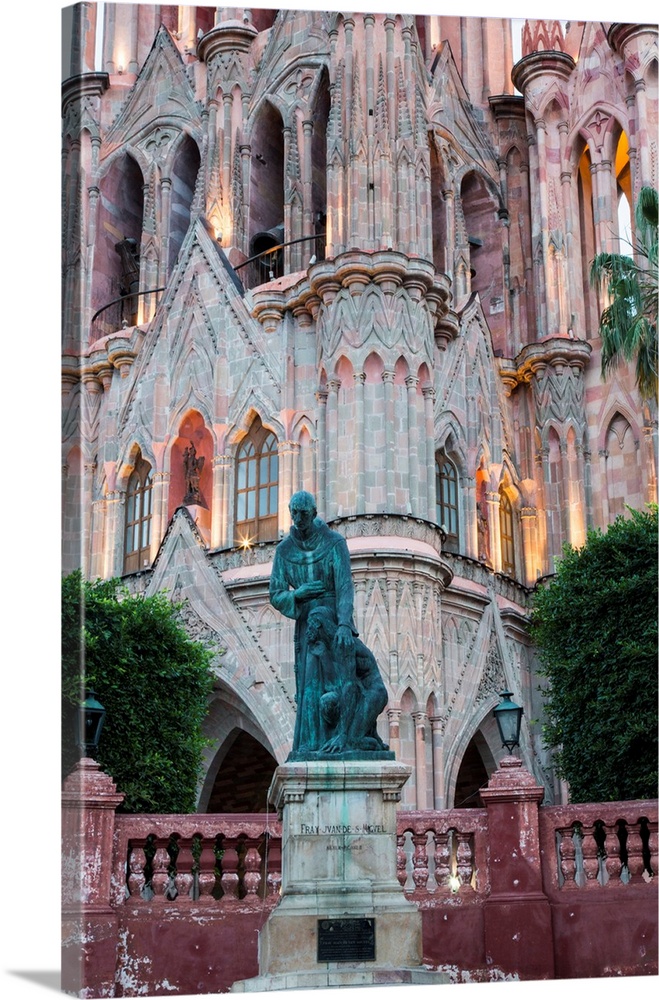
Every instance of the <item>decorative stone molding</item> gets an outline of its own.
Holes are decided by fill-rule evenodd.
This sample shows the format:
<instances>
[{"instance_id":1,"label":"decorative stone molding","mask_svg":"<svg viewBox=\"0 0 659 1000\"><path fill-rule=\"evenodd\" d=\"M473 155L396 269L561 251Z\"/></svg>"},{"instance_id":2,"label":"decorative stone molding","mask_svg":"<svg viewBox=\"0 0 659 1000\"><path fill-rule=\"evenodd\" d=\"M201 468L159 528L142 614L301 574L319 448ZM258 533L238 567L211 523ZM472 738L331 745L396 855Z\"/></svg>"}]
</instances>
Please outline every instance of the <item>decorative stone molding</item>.
<instances>
[{"instance_id":1,"label":"decorative stone molding","mask_svg":"<svg viewBox=\"0 0 659 1000\"><path fill-rule=\"evenodd\" d=\"M520 60L512 67L512 78L514 85L521 93L525 94L530 85L554 79L561 81L568 80L576 65L573 58L567 53L555 50L549 51L545 50L531 53Z\"/></svg>"},{"instance_id":2,"label":"decorative stone molding","mask_svg":"<svg viewBox=\"0 0 659 1000\"><path fill-rule=\"evenodd\" d=\"M222 55L230 55L236 52L248 52L254 39L259 33L253 24L231 19L217 24L200 38L197 44L197 56L201 62L209 64Z\"/></svg>"},{"instance_id":3,"label":"decorative stone molding","mask_svg":"<svg viewBox=\"0 0 659 1000\"><path fill-rule=\"evenodd\" d=\"M206 647L215 650L214 660L222 656L226 651L217 632L206 623L193 608L187 599L176 611L176 617L181 623L192 640L203 643Z\"/></svg>"},{"instance_id":4,"label":"decorative stone molding","mask_svg":"<svg viewBox=\"0 0 659 1000\"><path fill-rule=\"evenodd\" d=\"M75 75L62 82L62 116L65 116L70 104L88 98L100 98L110 85L109 74L104 72L94 72Z\"/></svg>"},{"instance_id":5,"label":"decorative stone molding","mask_svg":"<svg viewBox=\"0 0 659 1000\"><path fill-rule=\"evenodd\" d=\"M635 24L620 22L612 22L607 33L607 39L612 48L622 56L626 55L625 49L630 41L639 39L647 35L649 39L656 42L657 36L657 25L649 23L639 23Z\"/></svg>"},{"instance_id":6,"label":"decorative stone molding","mask_svg":"<svg viewBox=\"0 0 659 1000\"><path fill-rule=\"evenodd\" d=\"M379 537L394 536L417 541L430 545L439 553L447 535L438 524L422 519L404 515L382 513L384 514L367 514L336 518L328 522L332 528L342 534L346 539L360 537Z\"/></svg>"},{"instance_id":7,"label":"decorative stone molding","mask_svg":"<svg viewBox=\"0 0 659 1000\"><path fill-rule=\"evenodd\" d=\"M514 360L502 359L499 364L499 372L505 388L506 395L510 395L516 385L532 383L537 400L537 424L542 427L550 415L561 421L573 417L581 422L583 418L583 395L584 389L582 375L592 352L591 345L585 341L564 337L553 337L541 342L527 345Z\"/></svg>"}]
</instances>

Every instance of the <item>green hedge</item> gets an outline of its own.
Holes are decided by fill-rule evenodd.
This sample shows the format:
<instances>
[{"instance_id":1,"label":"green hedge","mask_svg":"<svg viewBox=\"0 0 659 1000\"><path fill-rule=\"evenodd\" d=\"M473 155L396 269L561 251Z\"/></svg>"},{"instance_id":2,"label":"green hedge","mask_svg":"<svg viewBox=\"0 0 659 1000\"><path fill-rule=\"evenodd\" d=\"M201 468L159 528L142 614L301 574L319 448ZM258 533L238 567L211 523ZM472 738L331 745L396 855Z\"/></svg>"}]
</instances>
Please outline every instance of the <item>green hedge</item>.
<instances>
[{"instance_id":1,"label":"green hedge","mask_svg":"<svg viewBox=\"0 0 659 1000\"><path fill-rule=\"evenodd\" d=\"M629 510L629 517L619 516L606 532L591 530L582 549L566 547L552 582L535 595L531 630L548 684L543 694L545 707L544 740L553 751L559 775L569 782L572 802L604 801L657 797L657 508L653 505L645 512Z\"/></svg>"},{"instance_id":2,"label":"green hedge","mask_svg":"<svg viewBox=\"0 0 659 1000\"><path fill-rule=\"evenodd\" d=\"M92 688L108 712L95 760L110 774L125 797L123 812L193 812L204 747L208 744L201 731L213 682L210 653L202 644L191 640L176 618L177 607L163 593L148 597L129 594L116 580L87 582L78 570L63 579L62 600L63 719L62 725L64 773L68 773L77 758L72 736L74 711L83 683Z\"/></svg>"}]
</instances>

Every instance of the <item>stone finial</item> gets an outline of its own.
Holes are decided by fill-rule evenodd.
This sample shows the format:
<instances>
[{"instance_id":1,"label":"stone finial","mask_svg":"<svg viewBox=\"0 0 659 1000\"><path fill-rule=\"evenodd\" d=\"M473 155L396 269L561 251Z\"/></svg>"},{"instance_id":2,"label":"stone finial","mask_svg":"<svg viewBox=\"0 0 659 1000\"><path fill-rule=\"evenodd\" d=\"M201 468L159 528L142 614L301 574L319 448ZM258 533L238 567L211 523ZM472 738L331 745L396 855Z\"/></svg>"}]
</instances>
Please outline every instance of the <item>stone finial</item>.
<instances>
[{"instance_id":1,"label":"stone finial","mask_svg":"<svg viewBox=\"0 0 659 1000\"><path fill-rule=\"evenodd\" d=\"M524 767L521 759L513 755L507 755L500 760L497 769L489 780L487 787L481 790L480 794L485 802L497 800L535 800L541 802L544 795L544 789L538 785L534 776Z\"/></svg>"}]
</instances>

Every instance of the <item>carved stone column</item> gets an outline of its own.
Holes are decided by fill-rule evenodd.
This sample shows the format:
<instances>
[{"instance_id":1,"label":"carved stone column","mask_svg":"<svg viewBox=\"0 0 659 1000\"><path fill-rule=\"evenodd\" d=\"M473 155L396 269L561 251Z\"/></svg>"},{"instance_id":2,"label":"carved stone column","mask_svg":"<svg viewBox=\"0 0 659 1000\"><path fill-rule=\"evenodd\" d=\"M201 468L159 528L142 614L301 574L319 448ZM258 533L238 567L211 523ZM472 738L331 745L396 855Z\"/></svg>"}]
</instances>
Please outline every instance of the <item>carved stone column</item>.
<instances>
[{"instance_id":1,"label":"carved stone column","mask_svg":"<svg viewBox=\"0 0 659 1000\"><path fill-rule=\"evenodd\" d=\"M317 448L317 508L320 517L326 519L327 515L327 442L326 438L327 426L327 411L328 391L322 390L315 394L318 405L318 412L317 431L318 435Z\"/></svg>"},{"instance_id":2,"label":"carved stone column","mask_svg":"<svg viewBox=\"0 0 659 1000\"><path fill-rule=\"evenodd\" d=\"M169 472L155 471L152 475L152 510L151 533L150 562L154 561L167 527L167 517L169 484L171 476Z\"/></svg>"},{"instance_id":3,"label":"carved stone column","mask_svg":"<svg viewBox=\"0 0 659 1000\"><path fill-rule=\"evenodd\" d=\"M398 660L398 626L397 622L398 618L398 581L396 575L388 574L386 582L387 588L387 597L389 632L389 681L391 686L397 684L399 679ZM401 717L399 712L397 718Z\"/></svg>"},{"instance_id":4,"label":"carved stone column","mask_svg":"<svg viewBox=\"0 0 659 1000\"><path fill-rule=\"evenodd\" d=\"M534 585L539 574L539 564L537 538L537 513L535 507L522 507L520 514L522 534L522 542L524 561L524 574L526 586L530 587Z\"/></svg>"},{"instance_id":5,"label":"carved stone column","mask_svg":"<svg viewBox=\"0 0 659 1000\"><path fill-rule=\"evenodd\" d=\"M443 720L438 717L434 716L429 719L431 726L433 773L433 809L443 809L445 804L444 771L443 734L442 728L443 724Z\"/></svg>"},{"instance_id":6,"label":"carved stone column","mask_svg":"<svg viewBox=\"0 0 659 1000\"><path fill-rule=\"evenodd\" d=\"M382 374L382 380L384 384L384 410L385 432L385 457L386 479L386 511L395 512L395 476L396 454L394 390L394 372L386 369Z\"/></svg>"},{"instance_id":7,"label":"carved stone column","mask_svg":"<svg viewBox=\"0 0 659 1000\"><path fill-rule=\"evenodd\" d=\"M125 493L113 491L106 494L106 540L104 557L103 578L109 578L120 575L123 571L123 518L125 502Z\"/></svg>"},{"instance_id":8,"label":"carved stone column","mask_svg":"<svg viewBox=\"0 0 659 1000\"><path fill-rule=\"evenodd\" d=\"M415 727L415 767L416 789L416 808L421 810L428 808L426 754L426 724L429 716L424 712L414 712L412 716Z\"/></svg>"},{"instance_id":9,"label":"carved stone column","mask_svg":"<svg viewBox=\"0 0 659 1000\"><path fill-rule=\"evenodd\" d=\"M433 386L428 385L421 388L424 402L425 422L425 433L424 437L425 449L425 454L423 462L420 468L420 489L427 498L427 503L421 505L420 515L430 520L435 520L436 514L435 450L434 408L435 390Z\"/></svg>"},{"instance_id":10,"label":"carved stone column","mask_svg":"<svg viewBox=\"0 0 659 1000\"><path fill-rule=\"evenodd\" d=\"M231 543L228 532L231 519L230 514L230 499L231 471L233 463L232 456L225 454L213 456L212 463L213 484L212 491L211 544L212 549L228 547Z\"/></svg>"},{"instance_id":11,"label":"carved stone column","mask_svg":"<svg viewBox=\"0 0 659 1000\"><path fill-rule=\"evenodd\" d=\"M292 496L295 491L295 485L297 481L297 470L300 447L297 442L289 441L284 441L278 443L279 465L279 528L284 531L288 531L290 524L289 504Z\"/></svg>"},{"instance_id":12,"label":"carved stone column","mask_svg":"<svg viewBox=\"0 0 659 1000\"><path fill-rule=\"evenodd\" d=\"M169 253L170 231L171 205L171 194L172 182L170 177L162 177L161 182L160 213L160 254L158 278L158 287L162 287L165 283L169 272Z\"/></svg>"},{"instance_id":13,"label":"carved stone column","mask_svg":"<svg viewBox=\"0 0 659 1000\"><path fill-rule=\"evenodd\" d=\"M395 753L397 760L400 756L400 723L401 709L387 708L387 715L389 730L388 738L389 748Z\"/></svg>"},{"instance_id":14,"label":"carved stone column","mask_svg":"<svg viewBox=\"0 0 659 1000\"><path fill-rule=\"evenodd\" d=\"M362 515L365 511L365 442L366 430L364 422L365 418L364 409L364 387L367 375L363 372L355 372L353 375L355 395L355 415L356 435L355 439L356 463L355 504L355 512Z\"/></svg>"},{"instance_id":15,"label":"carved stone column","mask_svg":"<svg viewBox=\"0 0 659 1000\"><path fill-rule=\"evenodd\" d=\"M420 380L414 376L409 376L405 381L407 392L407 421L408 443L408 487L409 509L410 513L420 511L425 504L420 503L419 472L421 445L417 398L417 387ZM423 451L425 456L426 449L424 446Z\"/></svg>"},{"instance_id":16,"label":"carved stone column","mask_svg":"<svg viewBox=\"0 0 659 1000\"><path fill-rule=\"evenodd\" d=\"M500 521L500 495L496 492L487 491L486 496L486 500L488 512L489 545L490 551L490 561L495 572L501 572L501 544Z\"/></svg>"},{"instance_id":17,"label":"carved stone column","mask_svg":"<svg viewBox=\"0 0 659 1000\"><path fill-rule=\"evenodd\" d=\"M325 485L326 489L326 497L325 504L328 518L331 519L337 515L337 501L336 497L337 483L339 438L338 433L338 393L342 382L337 378L330 378L328 382L326 452L326 459L327 477Z\"/></svg>"}]
</instances>

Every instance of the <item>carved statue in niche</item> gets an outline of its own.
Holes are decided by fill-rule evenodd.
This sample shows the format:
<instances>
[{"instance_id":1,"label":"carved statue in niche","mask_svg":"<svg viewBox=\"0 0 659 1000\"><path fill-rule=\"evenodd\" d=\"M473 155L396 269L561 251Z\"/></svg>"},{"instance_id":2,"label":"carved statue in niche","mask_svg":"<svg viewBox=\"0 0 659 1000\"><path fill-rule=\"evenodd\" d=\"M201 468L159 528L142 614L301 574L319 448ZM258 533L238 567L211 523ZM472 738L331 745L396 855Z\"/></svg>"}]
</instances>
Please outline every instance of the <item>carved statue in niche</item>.
<instances>
[{"instance_id":1,"label":"carved statue in niche","mask_svg":"<svg viewBox=\"0 0 659 1000\"><path fill-rule=\"evenodd\" d=\"M122 319L126 325L135 325L137 318L138 299L131 294L139 291L140 256L138 244L134 238L127 237L115 245L115 251L119 254L122 268L122 275L120 281L120 295L132 295L121 303Z\"/></svg>"},{"instance_id":2,"label":"carved statue in niche","mask_svg":"<svg viewBox=\"0 0 659 1000\"><path fill-rule=\"evenodd\" d=\"M276 609L296 622L294 642L297 713L292 750L288 760L329 759L393 759L394 755L382 741L375 728L377 717L387 704L387 693L373 654L359 639L353 621L354 592L346 540L318 518L314 499L308 492L301 491L293 495L289 507L293 524L290 533L277 546L270 581L270 601Z\"/></svg>"},{"instance_id":3,"label":"carved statue in niche","mask_svg":"<svg viewBox=\"0 0 659 1000\"><path fill-rule=\"evenodd\" d=\"M478 559L482 562L488 564L490 559L489 546L489 531L487 501L482 494L477 503L477 525L478 547Z\"/></svg>"},{"instance_id":4,"label":"carved statue in niche","mask_svg":"<svg viewBox=\"0 0 659 1000\"><path fill-rule=\"evenodd\" d=\"M183 501L183 505L196 504L206 507L200 489L200 476L206 459L202 456L197 459L195 446L192 440L183 452L183 460L186 488L186 492Z\"/></svg>"}]
</instances>

